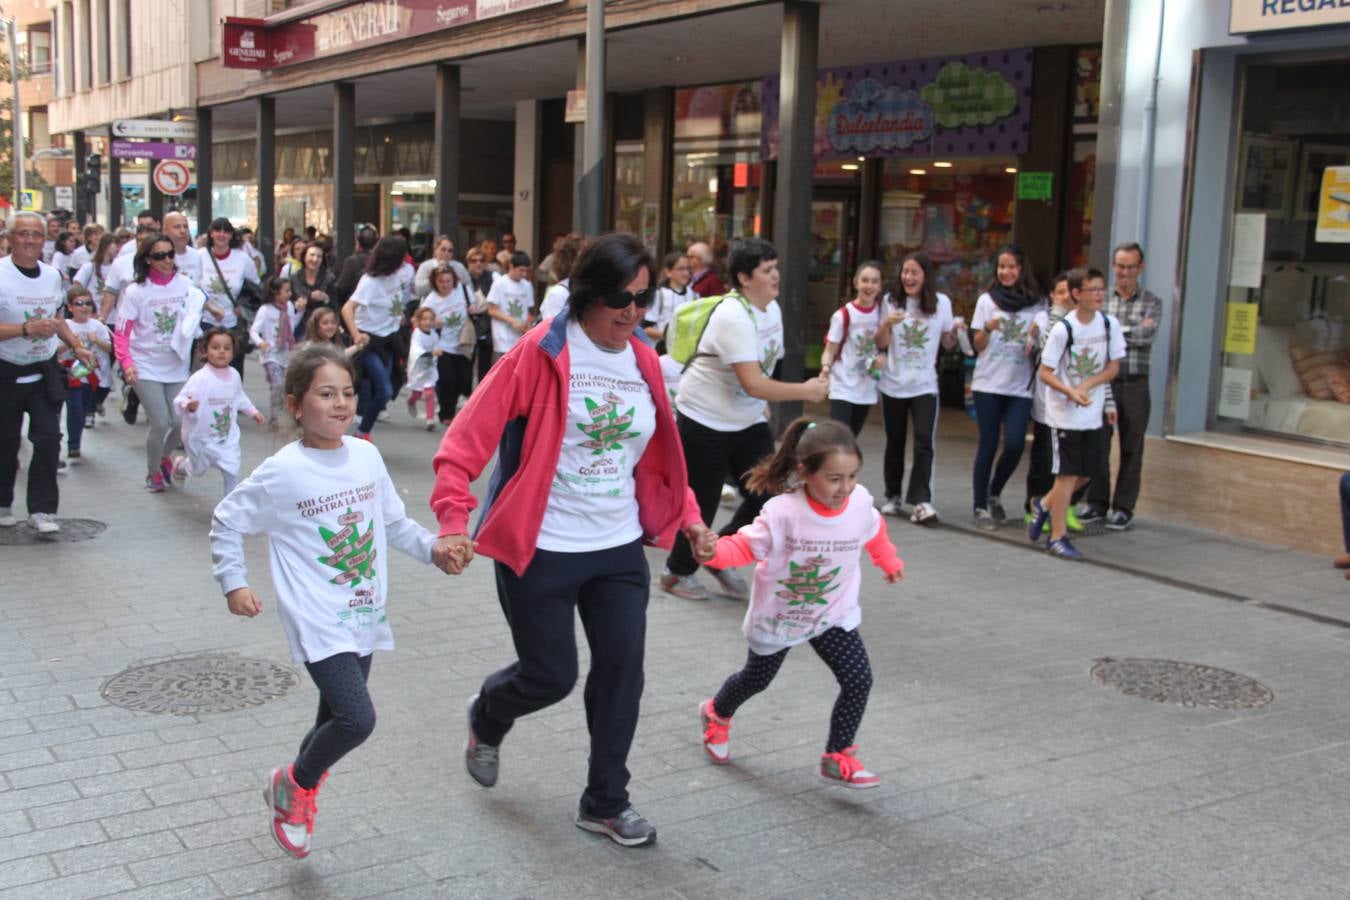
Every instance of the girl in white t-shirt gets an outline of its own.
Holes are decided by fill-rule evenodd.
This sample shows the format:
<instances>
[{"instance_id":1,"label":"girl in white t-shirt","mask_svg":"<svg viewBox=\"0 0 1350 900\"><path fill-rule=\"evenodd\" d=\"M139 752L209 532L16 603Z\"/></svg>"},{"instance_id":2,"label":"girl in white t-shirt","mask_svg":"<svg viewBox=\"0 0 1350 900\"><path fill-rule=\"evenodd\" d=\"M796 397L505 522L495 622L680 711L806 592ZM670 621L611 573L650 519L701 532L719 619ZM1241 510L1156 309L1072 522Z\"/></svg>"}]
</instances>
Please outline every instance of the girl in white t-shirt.
<instances>
[{"instance_id":1,"label":"girl in white t-shirt","mask_svg":"<svg viewBox=\"0 0 1350 900\"><path fill-rule=\"evenodd\" d=\"M1010 244L997 252L995 278L977 301L971 324L974 347L978 355L972 383L973 397L979 431L979 443L973 469L974 519L977 527L991 532L1007 519L1000 493L1020 462L1032 405L1034 339L1031 330L1036 315L1046 306L1023 250ZM1001 433L1003 452L998 454Z\"/></svg>"},{"instance_id":2,"label":"girl in white t-shirt","mask_svg":"<svg viewBox=\"0 0 1350 900\"><path fill-rule=\"evenodd\" d=\"M915 443L908 491L904 501L912 506L911 521L917 524L936 524L938 517L933 501L934 439L939 411L939 389L936 365L940 346L950 349L956 342L952 304L947 295L936 292L931 259L920 251L904 256L897 281L898 291L884 300L886 315L876 343L887 352L878 387L881 396L886 438L883 472L886 500L881 510L884 515L901 515L906 449L909 425L912 419Z\"/></svg>"},{"instance_id":3,"label":"girl in white t-shirt","mask_svg":"<svg viewBox=\"0 0 1350 900\"><path fill-rule=\"evenodd\" d=\"M266 419L244 392L241 378L230 364L235 354L234 333L220 328L208 329L198 343L204 365L191 375L173 401L181 417L181 438L187 454L175 460L172 477L174 484L181 486L189 475L200 478L211 466L220 470L226 496L237 486L240 465L240 435L236 414L243 412L261 425Z\"/></svg>"},{"instance_id":4,"label":"girl in white t-shirt","mask_svg":"<svg viewBox=\"0 0 1350 900\"><path fill-rule=\"evenodd\" d=\"M263 792L273 816L270 832L281 849L296 859L308 855L314 823L316 795L332 766L372 734L376 716L366 685L373 651L392 649L394 643L387 617L389 543L421 562L432 563L434 535L408 516L378 450L370 443L343 436L354 414L355 398L351 364L338 348L317 343L294 353L286 377L286 404L302 435L262 463L215 507L210 536L214 571L234 615L255 617L263 604L249 584L245 563L244 536L266 532L278 615L295 661L303 663L321 693L317 721L301 742L297 758L272 770Z\"/></svg>"},{"instance_id":5,"label":"girl in white t-shirt","mask_svg":"<svg viewBox=\"0 0 1350 900\"><path fill-rule=\"evenodd\" d=\"M753 489L776 495L765 504L754 522L719 540L711 566L730 567L756 562L753 589L742 629L750 644L745 666L726 680L716 695L700 704L704 748L714 763L724 764L730 761L729 734L732 716L742 704L769 686L792 647L808 642L833 673L841 688L831 715L830 732L820 764L821 777L855 789L877 787L879 778L862 767L853 744L872 685L870 663L858 629L860 622L861 553L864 549L892 585L903 578L903 565L867 490L857 482L863 456L849 427L835 420L818 421L803 416L787 427L780 450L754 468L748 478Z\"/></svg>"},{"instance_id":6,"label":"girl in white t-shirt","mask_svg":"<svg viewBox=\"0 0 1350 900\"><path fill-rule=\"evenodd\" d=\"M71 317L68 323L70 330L100 363L91 371L77 360L71 351L63 346L57 360L69 368L66 423L67 427L67 457L72 460L82 458L81 448L83 429L94 427L94 413L97 393L106 378L111 379L109 356L112 349L111 334L106 326L95 317L93 296L83 286L76 284L67 290L66 303Z\"/></svg>"},{"instance_id":7,"label":"girl in white t-shirt","mask_svg":"<svg viewBox=\"0 0 1350 900\"><path fill-rule=\"evenodd\" d=\"M859 434L871 409L877 402L877 380L880 376L880 368L878 334L881 329L883 312L878 302L881 296L882 280L881 263L866 260L857 268L853 281L856 297L832 313L821 359L821 369L830 373L830 417L850 427L855 436Z\"/></svg>"},{"instance_id":8,"label":"girl in white t-shirt","mask_svg":"<svg viewBox=\"0 0 1350 900\"><path fill-rule=\"evenodd\" d=\"M671 251L664 259L660 286L654 303L644 316L644 330L654 342L663 342L666 329L676 310L685 303L699 299L699 295L689 286L692 279L692 269L687 255L681 251Z\"/></svg>"},{"instance_id":9,"label":"girl in white t-shirt","mask_svg":"<svg viewBox=\"0 0 1350 900\"><path fill-rule=\"evenodd\" d=\"M298 306L291 303L291 286L289 280L274 276L268 279L266 286L268 302L259 309L250 328L250 337L257 348L264 368L265 378L270 389L270 399L268 421L270 430L277 430L280 414L285 410L284 393L285 372L295 343L295 328L303 313L305 301L300 299Z\"/></svg>"},{"instance_id":10,"label":"girl in white t-shirt","mask_svg":"<svg viewBox=\"0 0 1350 900\"><path fill-rule=\"evenodd\" d=\"M366 268L351 296L342 307L342 318L353 341L366 346L360 357L362 378L359 385L361 416L356 432L357 437L367 439L379 415L394 395L392 377L394 362L401 354L398 335L405 307L411 300L412 279L411 267L404 264L408 244L398 235L388 235L379 240L367 260Z\"/></svg>"},{"instance_id":11,"label":"girl in white t-shirt","mask_svg":"<svg viewBox=\"0 0 1350 900\"><path fill-rule=\"evenodd\" d=\"M428 431L434 430L436 423L436 397L435 388L438 376L436 360L441 353L439 346L440 337L434 329L436 318L435 311L423 305L412 316L413 327L410 334L406 376L406 382L410 392L407 404L408 413L414 418L418 417L417 403L424 400L425 408L424 423Z\"/></svg>"}]
</instances>

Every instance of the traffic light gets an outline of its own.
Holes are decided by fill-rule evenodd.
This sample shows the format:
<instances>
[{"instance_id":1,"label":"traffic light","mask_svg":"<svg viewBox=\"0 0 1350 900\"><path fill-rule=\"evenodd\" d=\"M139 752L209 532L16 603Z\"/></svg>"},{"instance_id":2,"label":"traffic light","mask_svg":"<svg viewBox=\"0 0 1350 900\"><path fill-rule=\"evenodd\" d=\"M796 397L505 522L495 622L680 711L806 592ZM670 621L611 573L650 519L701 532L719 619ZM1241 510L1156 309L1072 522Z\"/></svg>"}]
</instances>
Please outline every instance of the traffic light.
<instances>
[{"instance_id":1,"label":"traffic light","mask_svg":"<svg viewBox=\"0 0 1350 900\"><path fill-rule=\"evenodd\" d=\"M97 153L91 153L86 156L84 171L80 177L81 187L87 193L99 193L101 189L101 155Z\"/></svg>"}]
</instances>

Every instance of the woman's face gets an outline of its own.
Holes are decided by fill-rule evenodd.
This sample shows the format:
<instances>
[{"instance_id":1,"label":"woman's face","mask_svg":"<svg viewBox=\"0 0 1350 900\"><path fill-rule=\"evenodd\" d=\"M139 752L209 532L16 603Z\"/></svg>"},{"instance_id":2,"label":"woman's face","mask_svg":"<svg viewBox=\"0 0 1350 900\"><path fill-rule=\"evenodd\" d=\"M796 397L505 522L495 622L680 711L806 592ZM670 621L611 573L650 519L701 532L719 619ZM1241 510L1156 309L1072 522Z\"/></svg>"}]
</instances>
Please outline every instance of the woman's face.
<instances>
[{"instance_id":1,"label":"woman's face","mask_svg":"<svg viewBox=\"0 0 1350 900\"><path fill-rule=\"evenodd\" d=\"M320 247L312 246L305 251L303 259L306 268L312 270L317 270L322 265L324 257L323 251Z\"/></svg>"},{"instance_id":2,"label":"woman's face","mask_svg":"<svg viewBox=\"0 0 1350 900\"><path fill-rule=\"evenodd\" d=\"M151 248L147 257L151 270L162 275L171 275L175 270L175 254L173 244L169 241L157 241Z\"/></svg>"},{"instance_id":3,"label":"woman's face","mask_svg":"<svg viewBox=\"0 0 1350 900\"><path fill-rule=\"evenodd\" d=\"M923 269L916 260L911 259L904 262L901 269L900 276L902 286L908 296L918 296L922 290L925 279Z\"/></svg>"},{"instance_id":4,"label":"woman's face","mask_svg":"<svg viewBox=\"0 0 1350 900\"><path fill-rule=\"evenodd\" d=\"M485 258L481 255L475 255L468 258L467 266L470 273L475 277L479 276L483 273L485 266Z\"/></svg>"},{"instance_id":5,"label":"woman's face","mask_svg":"<svg viewBox=\"0 0 1350 900\"><path fill-rule=\"evenodd\" d=\"M584 311L582 317L582 326L590 338L599 345L611 348L625 348L642 319L643 311L634 301L621 309L610 308L604 301L598 300L591 303ZM622 289L634 295L650 286L650 274L645 267L640 269L636 277Z\"/></svg>"},{"instance_id":6,"label":"woman's face","mask_svg":"<svg viewBox=\"0 0 1350 900\"><path fill-rule=\"evenodd\" d=\"M448 241L441 241L436 244L434 252L434 256L437 261L444 263L450 261L452 254L452 244Z\"/></svg>"},{"instance_id":7,"label":"woman's face","mask_svg":"<svg viewBox=\"0 0 1350 900\"><path fill-rule=\"evenodd\" d=\"M778 296L780 278L777 259L762 261L749 277L742 274L736 276L740 284L740 291L748 300L766 305Z\"/></svg>"},{"instance_id":8,"label":"woman's face","mask_svg":"<svg viewBox=\"0 0 1350 900\"><path fill-rule=\"evenodd\" d=\"M692 271L690 263L687 257L680 257L673 266L665 271L665 276L673 288L677 290L682 290L690 283L692 276Z\"/></svg>"},{"instance_id":9,"label":"woman's face","mask_svg":"<svg viewBox=\"0 0 1350 900\"><path fill-rule=\"evenodd\" d=\"M453 273L449 272L441 272L435 276L433 284L433 289L436 294L440 296L448 296L453 290L455 286Z\"/></svg>"},{"instance_id":10,"label":"woman's face","mask_svg":"<svg viewBox=\"0 0 1350 900\"><path fill-rule=\"evenodd\" d=\"M997 278L1000 284L1010 288L1017 284L1021 276L1021 267L1014 256L1009 253L1001 253L997 261Z\"/></svg>"},{"instance_id":11,"label":"woman's face","mask_svg":"<svg viewBox=\"0 0 1350 900\"><path fill-rule=\"evenodd\" d=\"M882 283L880 270L868 265L858 271L854 279L854 286L858 299L862 301L865 306L870 306L875 302L881 290Z\"/></svg>"},{"instance_id":12,"label":"woman's face","mask_svg":"<svg viewBox=\"0 0 1350 900\"><path fill-rule=\"evenodd\" d=\"M292 258L300 260L305 251L305 240L296 238L291 244L291 254Z\"/></svg>"},{"instance_id":13,"label":"woman's face","mask_svg":"<svg viewBox=\"0 0 1350 900\"><path fill-rule=\"evenodd\" d=\"M332 341L338 332L338 326L336 314L329 310L324 310L316 327L316 334L320 341Z\"/></svg>"},{"instance_id":14,"label":"woman's face","mask_svg":"<svg viewBox=\"0 0 1350 900\"><path fill-rule=\"evenodd\" d=\"M233 235L232 229L219 229L211 228L210 235L214 250L222 251L228 248Z\"/></svg>"}]
</instances>

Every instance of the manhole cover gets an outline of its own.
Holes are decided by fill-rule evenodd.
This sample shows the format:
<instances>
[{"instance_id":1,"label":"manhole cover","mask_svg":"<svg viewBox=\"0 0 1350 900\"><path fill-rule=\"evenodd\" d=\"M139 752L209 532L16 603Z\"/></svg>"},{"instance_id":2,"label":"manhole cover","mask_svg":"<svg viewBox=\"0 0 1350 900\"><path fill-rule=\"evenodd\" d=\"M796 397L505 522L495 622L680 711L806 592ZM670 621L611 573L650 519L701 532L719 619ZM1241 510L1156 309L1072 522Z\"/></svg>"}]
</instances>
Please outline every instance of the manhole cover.
<instances>
[{"instance_id":1,"label":"manhole cover","mask_svg":"<svg viewBox=\"0 0 1350 900\"><path fill-rule=\"evenodd\" d=\"M1275 696L1270 689L1253 679L1235 672L1198 664L1168 660L1131 658L1117 659L1110 657L1096 660L1090 674L1094 681L1114 688L1128 695L1156 702L1219 709L1258 708L1271 702Z\"/></svg>"},{"instance_id":2,"label":"manhole cover","mask_svg":"<svg viewBox=\"0 0 1350 900\"><path fill-rule=\"evenodd\" d=\"M136 711L176 715L226 712L259 706L285 694L300 682L296 670L264 660L225 654L203 654L132 667L110 678L101 689L102 696L112 704Z\"/></svg>"},{"instance_id":3,"label":"manhole cover","mask_svg":"<svg viewBox=\"0 0 1350 900\"><path fill-rule=\"evenodd\" d=\"M47 535L40 535L23 520L16 527L0 528L0 546L13 546L76 542L92 539L106 529L106 523L90 519L73 519L59 518L55 520L61 525L61 531Z\"/></svg>"}]
</instances>

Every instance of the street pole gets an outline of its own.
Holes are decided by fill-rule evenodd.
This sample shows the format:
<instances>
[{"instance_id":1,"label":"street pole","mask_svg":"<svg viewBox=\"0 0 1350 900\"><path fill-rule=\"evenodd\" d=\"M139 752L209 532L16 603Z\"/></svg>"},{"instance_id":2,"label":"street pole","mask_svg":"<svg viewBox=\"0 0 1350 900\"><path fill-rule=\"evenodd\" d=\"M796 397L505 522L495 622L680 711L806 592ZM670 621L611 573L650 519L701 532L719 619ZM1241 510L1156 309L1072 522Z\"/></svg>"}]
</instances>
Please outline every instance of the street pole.
<instances>
[{"instance_id":1,"label":"street pole","mask_svg":"<svg viewBox=\"0 0 1350 900\"><path fill-rule=\"evenodd\" d=\"M11 18L3 21L7 34L13 96L12 121L14 189L13 207L16 211L22 207L20 202L25 184L22 127L21 118L19 69L16 42L16 20Z\"/></svg>"},{"instance_id":2,"label":"street pole","mask_svg":"<svg viewBox=\"0 0 1350 900\"><path fill-rule=\"evenodd\" d=\"M582 228L586 234L595 235L602 231L604 222L603 197L605 102L605 71L604 0L587 0L585 63L586 116L583 127L583 172L578 194Z\"/></svg>"}]
</instances>

